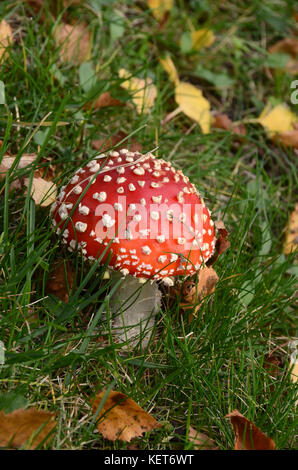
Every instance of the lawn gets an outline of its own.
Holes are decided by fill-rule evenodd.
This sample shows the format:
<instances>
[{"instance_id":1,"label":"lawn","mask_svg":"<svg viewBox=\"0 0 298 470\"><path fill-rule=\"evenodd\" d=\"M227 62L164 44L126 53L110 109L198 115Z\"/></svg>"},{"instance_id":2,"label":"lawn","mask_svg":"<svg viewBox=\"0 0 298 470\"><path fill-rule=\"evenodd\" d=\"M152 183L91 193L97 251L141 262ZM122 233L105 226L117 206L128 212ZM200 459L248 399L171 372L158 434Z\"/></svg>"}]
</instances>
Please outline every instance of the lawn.
<instances>
[{"instance_id":1,"label":"lawn","mask_svg":"<svg viewBox=\"0 0 298 470\"><path fill-rule=\"evenodd\" d=\"M190 426L212 438L219 450L234 448L233 428L226 415L236 408L274 440L278 449L295 449L295 389L290 370L290 342L295 336L295 291L297 283L297 267L294 254L284 255L283 248L287 223L297 201L297 149L270 138L264 127L255 121L268 103L286 103L294 113L297 106L291 102L293 76L286 70L286 54L268 54L268 48L280 40L294 35L293 2L284 0L263 2L178 0L160 24L144 1L91 0L84 2L45 1L41 10L37 2L5 1L0 2L0 17L12 27L13 39L1 61L0 154L17 156L15 164L0 178L0 338L5 348L5 362L0 367L0 409L8 412L23 407L32 407L56 413L57 425L47 449L126 449L132 444L104 439L96 428L90 401L103 389L112 389L126 394L154 417L162 426L131 441L139 449L193 449L194 444L188 439ZM27 190L37 172L60 187L82 166L100 151L97 143L112 136L126 140L127 146L137 142L145 153L158 147L153 155L170 161L198 187L215 220L223 220L229 234L230 248L220 255L213 267L219 277L214 293L208 295L199 310L190 316L181 310L181 299L173 289L161 285L162 304L147 348L127 348L115 340L109 319L110 281L104 278L105 269L85 261L79 253L70 253L52 230L49 207L37 204ZM200 88L211 106L212 114L225 114L245 130L240 134L212 126L205 134L199 124L183 113L168 117L177 108L174 85L158 59L170 55L182 80ZM74 25L83 23L90 34L87 55L74 61L63 58L62 47L55 40L55 30L64 22ZM120 69L125 69L134 77L152 80L158 92L148 113L136 108L130 92L121 86ZM48 292L47 286L56 262L63 263L74 275L67 302ZM194 50L189 44L190 31L207 28L213 31L216 40L209 46ZM105 91L122 104L101 107L92 105ZM25 154L38 155L34 162L22 168L16 163ZM106 147L118 146L113 139Z\"/></svg>"}]
</instances>

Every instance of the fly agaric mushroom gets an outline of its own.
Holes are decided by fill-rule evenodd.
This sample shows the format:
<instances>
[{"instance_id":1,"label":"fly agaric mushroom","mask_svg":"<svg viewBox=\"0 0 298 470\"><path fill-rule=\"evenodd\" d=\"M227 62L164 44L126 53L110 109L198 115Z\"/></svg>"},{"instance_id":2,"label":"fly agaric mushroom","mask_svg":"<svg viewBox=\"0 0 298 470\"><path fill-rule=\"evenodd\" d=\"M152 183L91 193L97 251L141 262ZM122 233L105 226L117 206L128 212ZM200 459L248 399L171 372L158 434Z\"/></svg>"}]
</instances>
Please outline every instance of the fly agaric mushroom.
<instances>
[{"instance_id":1,"label":"fly agaric mushroom","mask_svg":"<svg viewBox=\"0 0 298 470\"><path fill-rule=\"evenodd\" d=\"M216 242L214 225L210 212L195 187L181 171L174 168L171 163L154 157L150 152L144 155L124 149L97 156L85 166L79 169L62 190L52 208L54 227L70 251L81 250L84 257L92 261L102 256L102 262L108 260L109 268L132 280L132 276L144 282L146 279L161 280L168 285L173 285L173 277L180 275L188 276L194 274L213 254ZM157 288L154 284L154 309L158 309L156 302Z\"/></svg>"}]
</instances>

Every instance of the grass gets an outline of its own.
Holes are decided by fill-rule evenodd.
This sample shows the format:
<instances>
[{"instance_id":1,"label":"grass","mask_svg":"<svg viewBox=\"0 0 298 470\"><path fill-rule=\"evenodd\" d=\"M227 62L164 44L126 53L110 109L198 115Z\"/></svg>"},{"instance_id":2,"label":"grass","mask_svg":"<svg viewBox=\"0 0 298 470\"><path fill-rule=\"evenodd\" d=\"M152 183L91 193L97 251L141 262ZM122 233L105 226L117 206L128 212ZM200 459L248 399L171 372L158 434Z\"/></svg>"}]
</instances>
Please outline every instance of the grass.
<instances>
[{"instance_id":1,"label":"grass","mask_svg":"<svg viewBox=\"0 0 298 470\"><path fill-rule=\"evenodd\" d=\"M268 46L288 35L293 27L292 2L282 0L275 2L214 2L176 1L166 25L160 30L144 2L89 2L91 8L72 5L67 12L68 18L86 21L92 34L92 66L98 68L97 85L90 91L97 96L108 90L116 97L129 104L131 97L119 87L118 70L123 67L141 77L151 76L158 89L156 104L149 115L138 115L132 107L111 107L94 110L85 106L90 97L80 83L78 67L59 63L59 53L52 36L54 24L49 14L49 2L45 2L46 22L24 2L1 1L0 13L14 29L15 43L0 71L0 78L5 84L6 104L0 107L0 137L4 142L0 154L39 153L38 166L49 171L53 164L56 183L60 186L93 154L92 141L123 131L129 135L139 129L134 136L146 151L158 146L157 156L171 159L198 186L215 218L223 220L230 233L231 248L220 257L215 266L221 281L190 323L179 314L179 300L164 293L163 307L158 316L154 334L146 351L136 349L126 353L114 340L109 323L103 314L109 303L110 285L103 277L104 268L93 267L61 247L51 228L48 208L37 207L24 189L9 192L9 185L14 180L32 175L36 167L13 169L0 184L1 230L0 337L6 347L6 360L0 371L1 406L5 397L10 396L13 407L30 405L57 412L58 428L50 447L54 449L126 449L126 443L105 441L95 430L89 401L102 389L110 386L128 395L158 419L163 427L136 440L140 449L192 448L186 437L189 425L213 438L220 449L233 449L233 433L225 414L236 408L274 439L278 449L295 448L295 387L289 376L289 341L295 334L294 298L295 278L294 257L282 255L284 231L289 214L294 208L297 177L294 151L272 143L259 126L248 124L245 138L237 139L228 132L213 130L206 136L186 117L179 115L163 127L160 122L174 107L173 88L158 62L158 56L167 50L171 53L181 77L202 88L213 109L227 113L235 121L258 116L270 96L289 103L291 77L281 71L275 74L264 70ZM54 262L61 258L70 262L75 273L75 284L67 304L46 293L46 284ZM179 39L188 29L189 20L197 28L208 25L219 39L213 48L182 54ZM223 74L232 82L225 88L218 88L202 77L202 67L216 75ZM271 352L280 359L280 367L276 376L271 375L265 362ZM50 111L51 127L36 127ZM115 40L119 16L124 33ZM64 12L58 2L58 24ZM70 122L68 126L58 126L59 121ZM116 4L118 17L112 12ZM18 125L17 114L24 124Z\"/></svg>"}]
</instances>

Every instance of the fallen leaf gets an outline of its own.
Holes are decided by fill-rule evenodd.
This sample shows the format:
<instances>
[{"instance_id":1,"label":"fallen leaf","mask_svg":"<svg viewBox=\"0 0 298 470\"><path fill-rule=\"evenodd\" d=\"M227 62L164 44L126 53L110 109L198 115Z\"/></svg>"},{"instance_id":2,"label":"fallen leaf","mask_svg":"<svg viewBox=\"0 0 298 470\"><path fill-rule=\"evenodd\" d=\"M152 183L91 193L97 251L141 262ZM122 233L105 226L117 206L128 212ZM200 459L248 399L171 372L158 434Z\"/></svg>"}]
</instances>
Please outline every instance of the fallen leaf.
<instances>
[{"instance_id":1,"label":"fallen leaf","mask_svg":"<svg viewBox=\"0 0 298 470\"><path fill-rule=\"evenodd\" d=\"M46 442L51 438L50 433L56 425L54 414L49 412L38 410L34 408L28 409L19 409L7 414L0 410L0 447L8 447L17 448L23 446L27 443L26 448L33 449L40 445L43 441Z\"/></svg>"},{"instance_id":2,"label":"fallen leaf","mask_svg":"<svg viewBox=\"0 0 298 470\"><path fill-rule=\"evenodd\" d=\"M214 43L215 39L215 37L213 31L206 28L204 28L191 32L192 45L192 49L199 50L204 47L209 47Z\"/></svg>"},{"instance_id":3,"label":"fallen leaf","mask_svg":"<svg viewBox=\"0 0 298 470\"><path fill-rule=\"evenodd\" d=\"M117 144L129 136L120 130L116 135L103 139L93 140L92 145L94 149L104 152L107 150L111 149L117 145ZM132 137L124 142L115 149L117 151L122 149L127 148L132 152L137 152L142 150L142 145L140 144Z\"/></svg>"},{"instance_id":4,"label":"fallen leaf","mask_svg":"<svg viewBox=\"0 0 298 470\"><path fill-rule=\"evenodd\" d=\"M216 114L213 118L212 123L212 127L221 129L233 132L233 133L241 135L245 135L246 133L246 129L244 124L237 124L236 126L226 114Z\"/></svg>"},{"instance_id":5,"label":"fallen leaf","mask_svg":"<svg viewBox=\"0 0 298 470\"><path fill-rule=\"evenodd\" d=\"M188 439L194 446L194 450L217 450L219 449L211 438L205 434L197 431L193 427L189 426Z\"/></svg>"},{"instance_id":6,"label":"fallen leaf","mask_svg":"<svg viewBox=\"0 0 298 470\"><path fill-rule=\"evenodd\" d=\"M151 78L141 79L136 77L132 77L128 71L124 69L120 69L118 73L121 79L126 79L121 83L121 87L125 88L131 93L133 101L139 114L145 113L149 113L151 107L153 107L157 94L156 88Z\"/></svg>"},{"instance_id":7,"label":"fallen leaf","mask_svg":"<svg viewBox=\"0 0 298 470\"><path fill-rule=\"evenodd\" d=\"M11 168L15 161L15 156L8 155L4 155L0 165L0 178L4 178L8 170ZM21 169L19 168L24 168L30 165L36 160L37 156L36 154L23 154L19 160L16 166L16 168Z\"/></svg>"},{"instance_id":8,"label":"fallen leaf","mask_svg":"<svg viewBox=\"0 0 298 470\"><path fill-rule=\"evenodd\" d=\"M8 56L8 52L7 49L9 45L13 43L13 37L12 30L9 24L3 19L0 23L0 64L2 63L1 62L6 60Z\"/></svg>"},{"instance_id":9,"label":"fallen leaf","mask_svg":"<svg viewBox=\"0 0 298 470\"><path fill-rule=\"evenodd\" d=\"M254 423L250 421L241 414L237 409L226 415L226 418L229 418L233 427L235 435L235 450L275 450L276 446L274 441L266 436Z\"/></svg>"},{"instance_id":10,"label":"fallen leaf","mask_svg":"<svg viewBox=\"0 0 298 470\"><path fill-rule=\"evenodd\" d=\"M158 21L162 21L167 12L169 12L173 6L173 0L147 0L147 3L149 7L152 11L153 15Z\"/></svg>"},{"instance_id":11,"label":"fallen leaf","mask_svg":"<svg viewBox=\"0 0 298 470\"><path fill-rule=\"evenodd\" d=\"M91 51L91 36L86 24L78 23L74 25L64 23L60 23L54 30L54 36L57 46L60 47L60 57L62 62L67 63L71 63L75 65L78 65L90 59Z\"/></svg>"},{"instance_id":12,"label":"fallen leaf","mask_svg":"<svg viewBox=\"0 0 298 470\"><path fill-rule=\"evenodd\" d=\"M286 237L283 249L283 253L287 255L288 254L289 254L297 249L298 245L298 203L296 203L294 211L290 214L286 235Z\"/></svg>"},{"instance_id":13,"label":"fallen leaf","mask_svg":"<svg viewBox=\"0 0 298 470\"><path fill-rule=\"evenodd\" d=\"M274 138L275 142L281 143L286 146L292 147L298 149L298 128L296 128L296 124L294 124L294 130L281 133L277 134Z\"/></svg>"},{"instance_id":14,"label":"fallen leaf","mask_svg":"<svg viewBox=\"0 0 298 470\"><path fill-rule=\"evenodd\" d=\"M114 441L118 439L129 443L134 437L139 437L144 433L160 426L158 422L149 414L145 411L133 400L122 393L115 391L110 391L110 392L100 412L97 423L97 428L104 438ZM104 396L105 391L101 391L95 398L92 408L95 414Z\"/></svg>"},{"instance_id":15,"label":"fallen leaf","mask_svg":"<svg viewBox=\"0 0 298 470\"><path fill-rule=\"evenodd\" d=\"M68 292L71 292L74 282L74 278L75 276L68 261L58 260L56 262L51 270L48 281L46 285L46 292L53 294L67 304L69 300L69 296Z\"/></svg>"},{"instance_id":16,"label":"fallen leaf","mask_svg":"<svg viewBox=\"0 0 298 470\"><path fill-rule=\"evenodd\" d=\"M223 221L215 221L215 226L219 234L216 241L215 249L214 253L207 263L208 266L213 266L217 260L219 256L229 248L230 248L230 244L229 240L227 240L228 235L228 231L226 229Z\"/></svg>"},{"instance_id":17,"label":"fallen leaf","mask_svg":"<svg viewBox=\"0 0 298 470\"><path fill-rule=\"evenodd\" d=\"M41 207L45 207L51 204L55 201L57 193L57 189L55 184L40 177L33 177L31 189L31 195L37 205L40 205ZM26 187L28 188L30 179L25 177L24 182Z\"/></svg>"},{"instance_id":18,"label":"fallen leaf","mask_svg":"<svg viewBox=\"0 0 298 470\"><path fill-rule=\"evenodd\" d=\"M178 73L174 64L168 53L164 58L160 58L159 60L162 66L169 76L169 78L174 84L176 87L179 83L179 78Z\"/></svg>"},{"instance_id":19,"label":"fallen leaf","mask_svg":"<svg viewBox=\"0 0 298 470\"><path fill-rule=\"evenodd\" d=\"M123 106L123 103L119 100L112 97L109 91L102 93L96 100L91 103L91 107L95 109L97 109L110 106Z\"/></svg>"},{"instance_id":20,"label":"fallen leaf","mask_svg":"<svg viewBox=\"0 0 298 470\"><path fill-rule=\"evenodd\" d=\"M182 111L186 115L197 122L200 126L203 133L209 133L210 129L211 118L210 109L210 104L208 100L203 97L202 91L191 84L183 82L179 82L175 89L175 99Z\"/></svg>"},{"instance_id":21,"label":"fallen leaf","mask_svg":"<svg viewBox=\"0 0 298 470\"><path fill-rule=\"evenodd\" d=\"M258 119L258 121L267 131L270 137L277 133L281 133L294 130L294 125L297 120L296 116L291 112L289 108L286 104L282 103L277 105L273 107L269 104L265 107Z\"/></svg>"},{"instance_id":22,"label":"fallen leaf","mask_svg":"<svg viewBox=\"0 0 298 470\"><path fill-rule=\"evenodd\" d=\"M212 267L204 267L200 269L199 274L198 282L191 280L186 280L183 285L181 293L182 295L182 301L180 304L181 308L186 311L192 309L196 313L201 307L204 301L205 297L209 295L214 292L216 283L218 282L219 278L215 271Z\"/></svg>"},{"instance_id":23,"label":"fallen leaf","mask_svg":"<svg viewBox=\"0 0 298 470\"><path fill-rule=\"evenodd\" d=\"M289 55L289 59L285 67L284 66L285 70L291 74L296 75L298 72L298 63L297 59L298 51L298 39L295 37L291 37L289 38L285 38L279 41L275 44L269 48L269 53L274 54L284 53Z\"/></svg>"}]
</instances>

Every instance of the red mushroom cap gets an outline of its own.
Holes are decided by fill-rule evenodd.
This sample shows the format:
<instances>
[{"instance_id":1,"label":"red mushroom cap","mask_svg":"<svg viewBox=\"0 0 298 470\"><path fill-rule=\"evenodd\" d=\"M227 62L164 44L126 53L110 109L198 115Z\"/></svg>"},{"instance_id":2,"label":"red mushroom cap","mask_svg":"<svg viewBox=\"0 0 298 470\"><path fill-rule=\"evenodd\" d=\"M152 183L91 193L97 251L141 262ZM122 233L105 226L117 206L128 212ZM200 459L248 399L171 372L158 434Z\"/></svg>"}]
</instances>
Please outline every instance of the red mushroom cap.
<instances>
[{"instance_id":1,"label":"red mushroom cap","mask_svg":"<svg viewBox=\"0 0 298 470\"><path fill-rule=\"evenodd\" d=\"M54 225L58 234L62 233L63 242L68 245L70 250L81 249L84 256L91 260L98 258L109 244L107 252L103 258L103 263L110 254L109 267L137 277L159 279L179 275L191 275L212 256L215 246L215 230L210 212L194 186L182 172L173 168L170 162L155 158L151 153L143 155L138 152L133 152L123 149L98 156L76 172L67 185L62 188L57 200L52 207Z\"/></svg>"}]
</instances>

